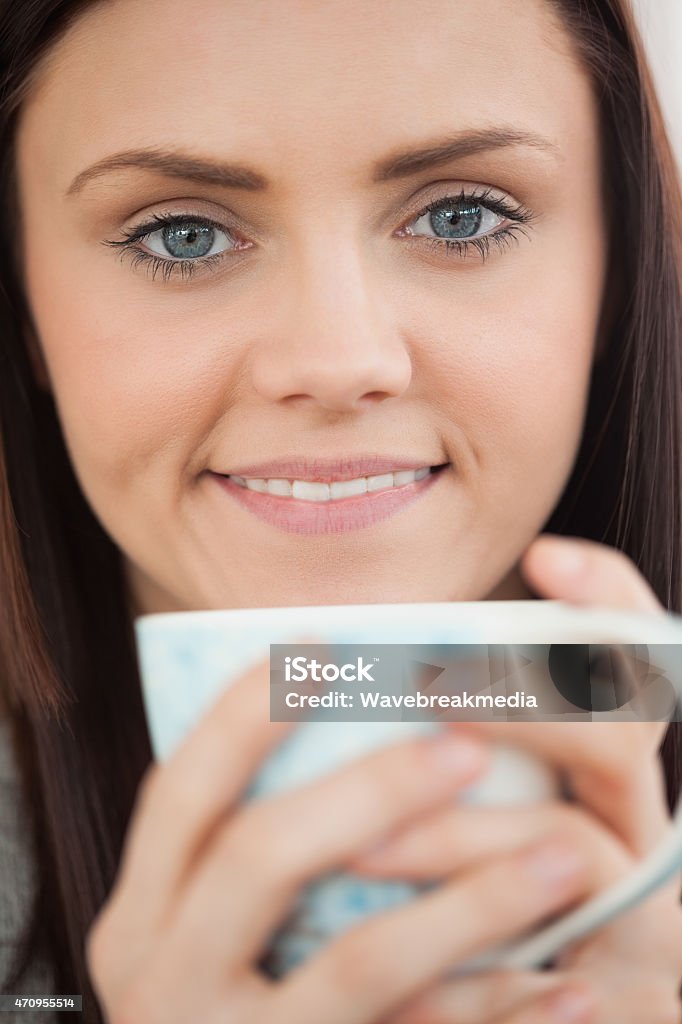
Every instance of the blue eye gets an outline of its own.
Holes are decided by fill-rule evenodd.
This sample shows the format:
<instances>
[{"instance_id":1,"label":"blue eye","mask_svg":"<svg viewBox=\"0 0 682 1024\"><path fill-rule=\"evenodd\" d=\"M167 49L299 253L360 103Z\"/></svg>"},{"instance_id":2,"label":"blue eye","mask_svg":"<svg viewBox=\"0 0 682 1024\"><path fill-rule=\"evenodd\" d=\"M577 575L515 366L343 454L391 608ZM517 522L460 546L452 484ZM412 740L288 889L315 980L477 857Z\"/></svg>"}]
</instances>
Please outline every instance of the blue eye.
<instances>
[{"instance_id":1,"label":"blue eye","mask_svg":"<svg viewBox=\"0 0 682 1024\"><path fill-rule=\"evenodd\" d=\"M222 260L224 253L242 248L222 226L211 219L184 215L155 215L148 222L127 233L122 241L105 240L103 244L121 248L121 256L130 255L133 267L145 263L150 264L152 279L159 270L167 281L173 273L179 272L189 277L199 268L211 268ZM135 244L144 239L149 239L150 252ZM233 244L224 245L220 236Z\"/></svg>"},{"instance_id":2,"label":"blue eye","mask_svg":"<svg viewBox=\"0 0 682 1024\"><path fill-rule=\"evenodd\" d=\"M425 214L418 218L417 225L422 221L426 221L426 226L435 232L437 237L464 239L474 237L480 232L484 234L496 227L502 222L503 218L484 207L479 203L470 201L466 203L441 200ZM414 233L420 233L415 229Z\"/></svg>"},{"instance_id":3,"label":"blue eye","mask_svg":"<svg viewBox=\"0 0 682 1024\"><path fill-rule=\"evenodd\" d=\"M403 231L405 235L421 239L429 244L432 248L455 252L464 257L473 247L478 250L484 261L489 253L491 243L501 247L509 245L516 233L527 234L523 226L535 217L526 207L494 197L490 189L486 189L479 195L462 191L456 196L446 196L436 200L423 209ZM500 230L494 230L506 220L509 224ZM432 234L424 234L418 230L420 226Z\"/></svg>"},{"instance_id":4,"label":"blue eye","mask_svg":"<svg viewBox=\"0 0 682 1024\"><path fill-rule=\"evenodd\" d=\"M157 232L153 232L149 237L153 239L157 234L161 237L156 240L158 244L164 251L158 252L150 243L150 248L159 255L165 256L170 255L176 259L191 258L202 258L215 251L216 233L225 235L209 224L189 221L181 221L167 225Z\"/></svg>"}]
</instances>

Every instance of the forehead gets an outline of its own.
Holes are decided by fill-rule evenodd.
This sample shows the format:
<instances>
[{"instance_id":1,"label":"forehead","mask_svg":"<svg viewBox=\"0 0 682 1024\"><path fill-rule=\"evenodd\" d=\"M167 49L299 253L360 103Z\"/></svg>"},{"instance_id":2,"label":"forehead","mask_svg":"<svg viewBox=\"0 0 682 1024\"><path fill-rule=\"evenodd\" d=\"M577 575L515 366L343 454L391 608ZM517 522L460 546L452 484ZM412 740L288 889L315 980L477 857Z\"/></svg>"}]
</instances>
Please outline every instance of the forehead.
<instances>
[{"instance_id":1,"label":"forehead","mask_svg":"<svg viewBox=\"0 0 682 1024\"><path fill-rule=\"evenodd\" d=\"M116 0L87 9L51 51L25 107L20 128L20 146L29 145L32 166L44 167L53 185L64 192L78 171L112 153L152 144L223 156L248 156L250 165L263 167L269 175L332 173L362 177L371 161L405 144L441 136L472 126L507 124L539 133L556 145L566 160L596 132L593 90L547 0L323 0L144 0Z\"/></svg>"}]
</instances>

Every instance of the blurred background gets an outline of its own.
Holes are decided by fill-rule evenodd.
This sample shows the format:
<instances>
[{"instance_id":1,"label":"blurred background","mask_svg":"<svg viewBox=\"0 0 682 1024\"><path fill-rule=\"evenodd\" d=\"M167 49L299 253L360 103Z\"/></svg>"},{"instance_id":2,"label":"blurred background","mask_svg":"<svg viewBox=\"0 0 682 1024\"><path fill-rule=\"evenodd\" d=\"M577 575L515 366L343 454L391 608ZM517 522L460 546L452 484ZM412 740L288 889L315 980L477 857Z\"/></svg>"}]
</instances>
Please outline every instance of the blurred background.
<instances>
[{"instance_id":1,"label":"blurred background","mask_svg":"<svg viewBox=\"0 0 682 1024\"><path fill-rule=\"evenodd\" d=\"M682 175L682 0L631 0L649 55L670 134L676 152L679 168Z\"/></svg>"}]
</instances>

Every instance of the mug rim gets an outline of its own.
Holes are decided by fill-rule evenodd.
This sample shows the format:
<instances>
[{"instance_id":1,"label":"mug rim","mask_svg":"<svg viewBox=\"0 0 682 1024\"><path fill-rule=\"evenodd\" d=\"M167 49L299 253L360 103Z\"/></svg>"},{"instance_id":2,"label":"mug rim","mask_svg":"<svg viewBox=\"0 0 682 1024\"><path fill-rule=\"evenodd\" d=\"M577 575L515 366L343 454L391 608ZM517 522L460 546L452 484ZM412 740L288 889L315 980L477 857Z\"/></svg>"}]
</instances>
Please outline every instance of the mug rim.
<instances>
[{"instance_id":1,"label":"mug rim","mask_svg":"<svg viewBox=\"0 0 682 1024\"><path fill-rule=\"evenodd\" d=\"M331 615L333 628L352 628L355 621L365 629L374 617L378 631L399 626L401 619L419 614L427 616L425 621L409 621L415 632L447 629L448 625L465 626L470 623L483 631L504 633L503 639L490 638L490 643L531 642L523 636L527 630L534 634L543 629L559 634L554 642L561 642L561 635L574 630L583 635L603 636L605 632L614 634L614 643L682 643L682 617L668 611L646 612L608 607L579 605L557 599L458 602L454 601L319 605L295 605L248 608L226 608L147 613L134 617L134 627L138 643L150 635L169 632L177 634L199 626L212 632L230 626L257 632L276 617L278 629L290 627L312 633L327 628L327 616ZM518 638L512 641L507 639L509 629L519 632ZM304 625L296 622L307 615L310 620ZM586 639L575 640L581 643L590 642Z\"/></svg>"}]
</instances>

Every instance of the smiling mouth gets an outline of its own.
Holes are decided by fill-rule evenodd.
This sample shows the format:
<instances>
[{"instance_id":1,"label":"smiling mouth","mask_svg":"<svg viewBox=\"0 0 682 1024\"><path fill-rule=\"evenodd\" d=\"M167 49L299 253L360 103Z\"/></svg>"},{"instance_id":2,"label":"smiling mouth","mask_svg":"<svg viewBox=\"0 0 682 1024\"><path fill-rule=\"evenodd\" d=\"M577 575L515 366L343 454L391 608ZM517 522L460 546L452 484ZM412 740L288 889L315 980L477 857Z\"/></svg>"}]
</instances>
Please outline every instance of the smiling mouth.
<instances>
[{"instance_id":1,"label":"smiling mouth","mask_svg":"<svg viewBox=\"0 0 682 1024\"><path fill-rule=\"evenodd\" d=\"M241 488L257 493L294 501L334 503L348 499L387 490L397 490L421 480L430 475L434 475L449 467L449 462L433 467L425 467L419 470L399 471L348 480L325 483L281 478L262 479L258 478L248 478L227 474L221 474Z\"/></svg>"}]
</instances>

